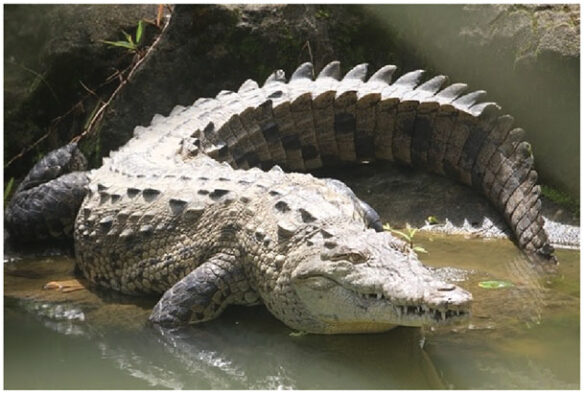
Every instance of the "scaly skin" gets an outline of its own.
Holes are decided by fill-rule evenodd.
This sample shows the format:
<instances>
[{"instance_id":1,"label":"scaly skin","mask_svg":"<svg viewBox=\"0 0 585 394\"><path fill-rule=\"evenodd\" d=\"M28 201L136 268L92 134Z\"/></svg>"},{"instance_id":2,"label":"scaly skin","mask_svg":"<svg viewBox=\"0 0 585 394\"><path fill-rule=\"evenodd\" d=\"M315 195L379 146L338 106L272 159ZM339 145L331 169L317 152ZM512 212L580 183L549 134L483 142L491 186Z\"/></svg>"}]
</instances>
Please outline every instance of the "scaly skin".
<instances>
[{"instance_id":1,"label":"scaly skin","mask_svg":"<svg viewBox=\"0 0 585 394\"><path fill-rule=\"evenodd\" d=\"M272 74L261 89L254 81L246 81L238 92L222 92L214 99L200 99L191 107L176 107L167 118L156 115L148 128L136 127L134 138L104 161L103 167L89 172L89 191L76 219L74 240L78 264L85 276L94 283L126 293L164 293L150 319L163 325L203 321L215 317L229 304L265 303L275 316L296 329L319 333L383 331L396 325L420 325L442 320L456 320L468 315L471 296L463 290L436 280L404 244L386 233L374 233L380 226L378 215L339 181L314 179L311 175L285 174L278 167L262 172L275 164L291 170L305 171L341 162L394 160L452 177L480 190L499 208L510 225L521 248L535 260L555 262L540 212L540 193L529 145L521 140L522 130L511 128L512 118L495 114L499 108L493 103L475 104L482 91L461 96L464 84L454 84L441 90L446 78L439 76L419 85L421 71L410 72L389 85L394 66L382 67L365 83L366 65L356 66L339 82L339 62L331 62L313 82L311 64L300 65L287 84L281 71Z\"/></svg>"},{"instance_id":2,"label":"scaly skin","mask_svg":"<svg viewBox=\"0 0 585 394\"><path fill-rule=\"evenodd\" d=\"M85 277L96 284L130 294L165 293L150 316L153 322L172 325L200 322L214 318L229 304L252 305L261 302L279 319L292 328L313 333L381 332L397 325L418 325L457 320L468 317L471 295L458 287L436 280L404 243L385 232L378 233L368 227L368 214L354 194L340 182L317 179L309 175L284 173L277 166L267 173L256 169L246 171L236 170L201 155L191 162L191 175L182 179L169 175L143 179L128 190L126 175L111 176L86 198L76 223L76 259Z\"/></svg>"}]
</instances>

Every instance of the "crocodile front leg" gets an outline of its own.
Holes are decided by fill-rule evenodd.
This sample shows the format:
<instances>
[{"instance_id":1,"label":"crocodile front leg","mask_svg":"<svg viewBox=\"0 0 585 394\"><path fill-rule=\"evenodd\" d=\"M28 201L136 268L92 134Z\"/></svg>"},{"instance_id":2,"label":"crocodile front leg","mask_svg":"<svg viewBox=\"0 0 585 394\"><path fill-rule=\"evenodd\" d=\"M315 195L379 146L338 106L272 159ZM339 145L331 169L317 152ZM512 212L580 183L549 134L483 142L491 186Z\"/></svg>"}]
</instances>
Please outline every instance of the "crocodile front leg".
<instances>
[{"instance_id":1,"label":"crocodile front leg","mask_svg":"<svg viewBox=\"0 0 585 394\"><path fill-rule=\"evenodd\" d=\"M235 260L233 255L220 254L213 257L198 267L166 291L154 308L149 319L153 323L168 326L174 326L202 322L213 319L220 315L228 304L239 304L252 305L258 303L258 296L255 291L250 288L242 267Z\"/></svg>"}]
</instances>

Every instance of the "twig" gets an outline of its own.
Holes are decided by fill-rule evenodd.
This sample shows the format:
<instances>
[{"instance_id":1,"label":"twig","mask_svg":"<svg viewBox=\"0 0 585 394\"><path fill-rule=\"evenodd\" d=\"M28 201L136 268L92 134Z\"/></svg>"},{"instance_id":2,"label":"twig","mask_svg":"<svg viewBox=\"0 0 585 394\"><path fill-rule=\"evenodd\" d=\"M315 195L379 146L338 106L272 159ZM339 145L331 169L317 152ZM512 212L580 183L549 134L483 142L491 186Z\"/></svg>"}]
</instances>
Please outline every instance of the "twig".
<instances>
[{"instance_id":1,"label":"twig","mask_svg":"<svg viewBox=\"0 0 585 394\"><path fill-rule=\"evenodd\" d=\"M95 92L87 87L80 81L85 90L98 98L99 102L103 103L101 107L97 110L88 122L82 133L74 137L70 142L76 142L88 134L91 130L115 97L121 89L133 75L136 70L160 40L164 31L169 24L170 18L162 28L160 33L151 46L146 50L145 54L134 63L129 66L122 71L117 70L111 75L101 84L97 87L98 89L110 83L114 78L118 77L120 81L120 85L116 88L107 101L103 102ZM65 113L53 119L46 133L30 145L24 148L17 154L10 159L4 166L6 170L12 163L32 150L48 137L56 128L56 126L59 122L81 106L83 106L83 101L90 95L88 94L73 106ZM19 66L32 73L40 77L54 95L53 91L43 77L34 71L27 68L17 63L12 63ZM124 79L123 74L129 70L128 76Z\"/></svg>"},{"instance_id":2,"label":"twig","mask_svg":"<svg viewBox=\"0 0 585 394\"><path fill-rule=\"evenodd\" d=\"M160 28L161 23L163 15L164 7L164 5L163 4L159 4L158 7L156 21L156 26Z\"/></svg>"},{"instance_id":3,"label":"twig","mask_svg":"<svg viewBox=\"0 0 585 394\"><path fill-rule=\"evenodd\" d=\"M110 96L106 102L99 108L84 130L78 135L73 138L70 142L78 142L92 131L93 127L101 120L106 110L114 99L128 82L153 49L155 48L162 37L166 28L169 24L168 20L161 32L150 47L146 50L145 54L136 61L132 66L126 77L124 78L122 73L119 74L121 80L119 85Z\"/></svg>"},{"instance_id":4,"label":"twig","mask_svg":"<svg viewBox=\"0 0 585 394\"><path fill-rule=\"evenodd\" d=\"M88 87L80 80L79 81L79 82L84 89L89 93L94 96L100 101L102 101L100 97L92 90Z\"/></svg>"},{"instance_id":5,"label":"twig","mask_svg":"<svg viewBox=\"0 0 585 394\"><path fill-rule=\"evenodd\" d=\"M34 148L41 142L47 138L53 131L53 126L51 125L46 133L37 140L31 145L23 149L20 153L16 155L11 159L4 165L4 168L6 168L12 164L15 160L23 156Z\"/></svg>"},{"instance_id":6,"label":"twig","mask_svg":"<svg viewBox=\"0 0 585 394\"><path fill-rule=\"evenodd\" d=\"M56 127L60 122L63 119L76 110L78 110L80 107L83 108L83 99L74 105L65 113L51 120L49 127L46 133L29 146L25 147L16 155L9 160L4 166L4 169L8 167L16 160L22 157L33 149L48 137L51 133L55 131Z\"/></svg>"},{"instance_id":7,"label":"twig","mask_svg":"<svg viewBox=\"0 0 585 394\"><path fill-rule=\"evenodd\" d=\"M301 50L305 49L305 46L308 50L309 56L311 64L315 65L314 64L314 61L310 44L311 43L307 40ZM314 68L312 72L313 74L313 80L315 77L314 73Z\"/></svg>"}]
</instances>

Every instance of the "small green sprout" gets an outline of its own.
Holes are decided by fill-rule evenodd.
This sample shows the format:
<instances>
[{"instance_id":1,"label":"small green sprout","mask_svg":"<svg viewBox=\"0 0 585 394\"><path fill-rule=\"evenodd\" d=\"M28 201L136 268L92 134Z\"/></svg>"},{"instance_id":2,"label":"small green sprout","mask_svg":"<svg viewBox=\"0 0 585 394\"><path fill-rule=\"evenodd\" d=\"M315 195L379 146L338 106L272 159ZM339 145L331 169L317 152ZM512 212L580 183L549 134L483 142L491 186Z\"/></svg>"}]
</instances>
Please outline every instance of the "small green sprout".
<instances>
[{"instance_id":1,"label":"small green sprout","mask_svg":"<svg viewBox=\"0 0 585 394\"><path fill-rule=\"evenodd\" d=\"M429 216L427 219L428 224L433 225L438 224L439 222L437 218L435 217L437 216Z\"/></svg>"},{"instance_id":2,"label":"small green sprout","mask_svg":"<svg viewBox=\"0 0 585 394\"><path fill-rule=\"evenodd\" d=\"M10 196L14 185L14 177L11 177L6 186L4 192L4 201L6 204L6 202Z\"/></svg>"},{"instance_id":3,"label":"small green sprout","mask_svg":"<svg viewBox=\"0 0 585 394\"><path fill-rule=\"evenodd\" d=\"M411 249L418 253L429 253L423 247L414 245L414 237L418 230L417 228L412 228L408 223L404 232L394 229L387 223L383 225L383 230L391 232L398 235L406 241L407 241Z\"/></svg>"},{"instance_id":4,"label":"small green sprout","mask_svg":"<svg viewBox=\"0 0 585 394\"><path fill-rule=\"evenodd\" d=\"M128 49L131 52L138 52L140 43L143 35L144 27L144 21L140 20L137 27L135 34L135 38L131 37L133 36L124 31L122 31L127 41L109 41L103 40L103 42L113 47L120 47Z\"/></svg>"}]
</instances>

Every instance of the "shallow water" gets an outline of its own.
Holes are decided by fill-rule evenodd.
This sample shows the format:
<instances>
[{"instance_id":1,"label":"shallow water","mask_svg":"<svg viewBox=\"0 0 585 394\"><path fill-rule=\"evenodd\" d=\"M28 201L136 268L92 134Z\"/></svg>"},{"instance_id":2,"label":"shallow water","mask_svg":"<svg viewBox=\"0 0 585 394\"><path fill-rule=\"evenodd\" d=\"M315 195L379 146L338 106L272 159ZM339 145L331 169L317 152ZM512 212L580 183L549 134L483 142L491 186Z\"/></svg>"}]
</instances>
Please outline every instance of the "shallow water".
<instances>
[{"instance_id":1,"label":"shallow water","mask_svg":"<svg viewBox=\"0 0 585 394\"><path fill-rule=\"evenodd\" d=\"M466 325L436 329L398 328L383 334L326 336L298 335L275 319L262 307L231 307L217 320L195 327L177 330L158 331L144 323L155 300L123 297L84 290L68 293L40 290L45 281L72 278L73 260L64 257L24 260L5 263L4 368L5 388L49 389L66 388L86 389L167 388L206 389L257 388L337 389L518 388L579 388L579 252L559 251L560 271L557 275L538 276L524 262L514 245L508 241L485 240L418 234L415 240L430 252L421 259L438 269L438 273L470 290L474 295L473 317ZM514 287L489 291L479 287L478 282L493 279L511 281Z\"/></svg>"}]
</instances>

